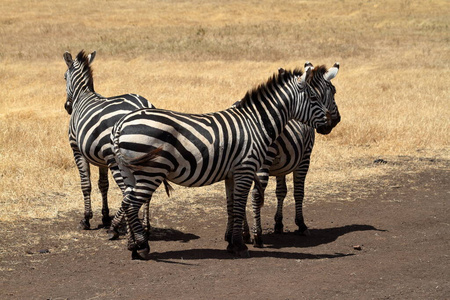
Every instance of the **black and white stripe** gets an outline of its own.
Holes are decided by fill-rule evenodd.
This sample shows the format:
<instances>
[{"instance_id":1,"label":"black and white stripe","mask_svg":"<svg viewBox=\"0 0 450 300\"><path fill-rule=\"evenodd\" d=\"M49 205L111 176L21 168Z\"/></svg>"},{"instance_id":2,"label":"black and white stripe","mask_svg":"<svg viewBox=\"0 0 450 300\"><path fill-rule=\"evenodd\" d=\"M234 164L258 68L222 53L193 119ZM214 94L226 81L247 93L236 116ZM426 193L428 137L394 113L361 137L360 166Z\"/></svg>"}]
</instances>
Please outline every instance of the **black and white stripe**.
<instances>
[{"instance_id":1,"label":"black and white stripe","mask_svg":"<svg viewBox=\"0 0 450 300\"><path fill-rule=\"evenodd\" d=\"M306 176L309 168L311 153L314 145L315 135L315 131L313 127L301 123L295 120L291 120L277 139L269 148L266 158L262 167L258 172L258 177L264 190L268 183L269 176L276 176L276 183L277 210L275 216L275 232L279 233L283 231L282 215L283 203L287 193L286 175L293 173L295 208L295 222L299 228L298 232L302 234L309 234L308 228L305 224L303 214L304 185ZM337 62L333 67L327 70L325 66L320 66L313 69L309 81L311 86L316 92L320 100L327 109L331 117L331 126L319 128L317 132L321 134L328 134L340 121L340 115L334 97L336 91L331 81L337 74L339 69L339 65ZM254 229L253 227L254 238L253 242L256 247L262 247L263 243L261 236L262 232L260 213L261 205L261 197L259 189L255 188L252 193L252 204L254 216ZM313 67L311 64L307 63L304 68ZM248 228L248 224L244 230L247 237Z\"/></svg>"},{"instance_id":2,"label":"black and white stripe","mask_svg":"<svg viewBox=\"0 0 450 300\"><path fill-rule=\"evenodd\" d=\"M138 216L139 208L151 199L153 193L165 179L180 185L192 187L205 186L222 180L226 180L227 194L232 199L233 206L229 208L233 219L233 228L229 232L229 250L239 255L249 255L242 238L242 231L247 197L257 172L261 167L268 149L282 131L289 120L294 119L304 122L315 128L320 128L330 125L329 113L317 97L316 93L306 81L310 74L309 70L303 74L300 70L275 75L266 83L247 93L239 107L233 107L220 112L205 114L187 114L158 109L142 109L129 114L115 124L111 138L114 144L114 152L127 188L121 207L125 213L129 235L128 249L132 251L132 258L148 259L149 248L148 240Z\"/></svg>"},{"instance_id":3,"label":"black and white stripe","mask_svg":"<svg viewBox=\"0 0 450 300\"><path fill-rule=\"evenodd\" d=\"M91 194L90 163L99 167L99 180L98 184L102 197L103 204L102 213L103 226L110 226L110 221L107 194L109 185L107 172L109 167L117 184L124 191L125 187L119 170L113 156L110 137L113 125L124 115L137 109L154 107L143 97L135 94L128 94L106 98L96 93L94 88L91 64L95 57L96 52L87 55L82 50L74 60L68 51L63 56L68 68L65 74L67 97L65 108L71 116L69 126L69 140L80 176L85 209L84 218L79 225L84 229L90 229L90 220L93 215L90 196Z\"/></svg>"}]
</instances>

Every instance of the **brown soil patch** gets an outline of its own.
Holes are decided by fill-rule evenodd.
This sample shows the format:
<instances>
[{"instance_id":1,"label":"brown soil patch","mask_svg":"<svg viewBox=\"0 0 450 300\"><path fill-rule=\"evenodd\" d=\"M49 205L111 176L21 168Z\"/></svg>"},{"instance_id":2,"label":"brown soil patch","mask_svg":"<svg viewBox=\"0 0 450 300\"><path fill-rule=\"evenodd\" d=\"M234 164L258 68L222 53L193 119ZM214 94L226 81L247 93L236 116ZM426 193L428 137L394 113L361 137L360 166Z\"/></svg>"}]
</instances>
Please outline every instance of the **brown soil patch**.
<instances>
[{"instance_id":1,"label":"brown soil patch","mask_svg":"<svg viewBox=\"0 0 450 300\"><path fill-rule=\"evenodd\" d=\"M2 224L2 238L0 298L5 299L222 299L226 298L297 299L450 299L450 220L449 216L450 182L449 163L432 165L418 172L401 172L387 176L374 185L374 181L358 183L358 187L343 187L335 197L306 203L305 216L312 235L308 237L295 235L292 199L285 207L285 234L277 235L272 233L274 206L263 207L265 249L256 249L250 246L251 259L235 259L225 251L226 245L223 238L226 221L224 199L204 202L208 206L224 205L223 214L216 209L211 213L200 213L188 207L180 207L177 218L164 218L164 211L158 207L153 213L160 220L150 244L153 259L149 261L131 261L124 237L117 241L108 241L105 230L75 231L81 212L74 212L55 220L33 220L24 222ZM355 189L368 192L351 202L343 200L350 194L356 194ZM98 213L92 224L100 222Z\"/></svg>"}]
</instances>

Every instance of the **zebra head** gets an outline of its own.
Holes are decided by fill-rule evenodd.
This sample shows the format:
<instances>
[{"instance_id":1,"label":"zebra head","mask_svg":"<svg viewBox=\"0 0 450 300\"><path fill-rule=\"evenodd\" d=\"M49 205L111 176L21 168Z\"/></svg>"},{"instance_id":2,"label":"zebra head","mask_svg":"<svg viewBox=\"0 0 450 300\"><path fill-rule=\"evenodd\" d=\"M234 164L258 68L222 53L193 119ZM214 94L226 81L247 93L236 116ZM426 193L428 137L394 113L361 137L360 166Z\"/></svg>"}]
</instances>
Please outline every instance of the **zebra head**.
<instances>
[{"instance_id":1,"label":"zebra head","mask_svg":"<svg viewBox=\"0 0 450 300\"><path fill-rule=\"evenodd\" d=\"M87 56L83 50L78 53L78 54L74 61L72 58L72 55L68 52L63 53L63 57L67 65L68 69L65 73L64 77L66 81L66 86L67 98L64 106L69 115L72 113L74 103L78 98L84 91L88 91L94 92L92 70L90 66L93 61L95 57L96 53L95 51L88 55Z\"/></svg>"},{"instance_id":2,"label":"zebra head","mask_svg":"<svg viewBox=\"0 0 450 300\"><path fill-rule=\"evenodd\" d=\"M292 94L289 112L291 116L287 118L292 118L300 122L310 126L316 129L318 129L324 126L331 124L331 116L325 106L320 100L320 96L310 84L312 73L312 67L308 65L305 69L305 72L302 72L297 69L292 73L288 72L283 69L279 69L279 76L284 76L287 80L287 85L290 85ZM289 74L293 74L293 78L289 78Z\"/></svg>"},{"instance_id":3,"label":"zebra head","mask_svg":"<svg viewBox=\"0 0 450 300\"><path fill-rule=\"evenodd\" d=\"M314 68L311 63L307 62L305 65L305 69L308 68L312 69L312 74L308 79L308 83L316 93L320 102L322 103L326 110L328 120L327 124L319 127L315 130L320 134L329 134L332 130L340 121L341 117L337 106L335 102L334 96L336 92L335 86L330 82L337 74L339 70L339 63L335 63L333 67L327 70L326 66L319 66Z\"/></svg>"}]
</instances>

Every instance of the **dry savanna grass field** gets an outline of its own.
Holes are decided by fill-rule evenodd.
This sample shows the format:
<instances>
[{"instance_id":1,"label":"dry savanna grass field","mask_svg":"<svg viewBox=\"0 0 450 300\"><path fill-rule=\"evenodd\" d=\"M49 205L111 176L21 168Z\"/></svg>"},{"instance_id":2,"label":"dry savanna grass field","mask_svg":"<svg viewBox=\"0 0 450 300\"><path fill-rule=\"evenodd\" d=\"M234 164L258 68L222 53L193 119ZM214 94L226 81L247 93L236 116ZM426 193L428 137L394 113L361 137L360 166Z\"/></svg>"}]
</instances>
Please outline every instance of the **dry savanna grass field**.
<instances>
[{"instance_id":1,"label":"dry savanna grass field","mask_svg":"<svg viewBox=\"0 0 450 300\"><path fill-rule=\"evenodd\" d=\"M63 107L66 98L64 75L66 68L62 55L66 50L75 55L81 50L98 52L93 66L95 91L105 97L133 92L144 96L157 107L185 112L205 113L225 109L245 95L246 91L265 81L280 67L292 69L310 61L315 65L340 63L340 70L333 82L337 90L336 99L343 120L328 136L317 136L310 169L306 183L306 202L312 203L319 194L323 200L336 195L342 187L352 187L349 194L341 195L342 201L355 201L364 196L369 186L383 186L386 174L409 174L428 169L430 160L448 172L450 129L450 3L446 0L416 1L409 0L271 1L23 1L2 0L0 7L0 223L9 225L38 220L51 223L74 211L81 217L83 206L78 174L68 142L67 134L69 117ZM167 202L162 190L157 192L151 205L171 216L179 205L187 205L186 209L194 209L198 202L189 207L189 198L208 196L218 198L217 205L210 208L225 211L223 182L208 187L191 189L176 186L171 200ZM115 211L121 200L119 191L111 182L110 207ZM101 201L98 191L93 188L93 205L95 218L100 218ZM11 254L21 242L0 245L0 256ZM269 186L266 200L269 206L275 203L273 180ZM373 164L375 159L384 159L388 164ZM96 169L92 167L94 187L97 179ZM179 230L189 228L188 224L179 224ZM76 233L78 218L71 225ZM365 188L358 188L359 182L366 182ZM60 236L61 242L72 237ZM116 251L125 251L125 247L120 247Z\"/></svg>"}]
</instances>

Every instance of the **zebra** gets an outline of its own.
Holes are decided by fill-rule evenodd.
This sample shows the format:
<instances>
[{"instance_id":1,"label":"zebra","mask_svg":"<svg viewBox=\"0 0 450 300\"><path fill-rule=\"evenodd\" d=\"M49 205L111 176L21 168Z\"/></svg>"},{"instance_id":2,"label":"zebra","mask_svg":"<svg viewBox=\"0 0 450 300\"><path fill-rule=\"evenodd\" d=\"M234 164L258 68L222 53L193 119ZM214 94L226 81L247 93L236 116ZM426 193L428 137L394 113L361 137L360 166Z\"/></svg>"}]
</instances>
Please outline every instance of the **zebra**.
<instances>
[{"instance_id":1,"label":"zebra","mask_svg":"<svg viewBox=\"0 0 450 300\"><path fill-rule=\"evenodd\" d=\"M103 205L102 210L102 222L104 227L109 227L111 222L108 205L107 194L109 186L108 177L108 167L109 167L117 184L124 192L125 186L111 149L110 136L113 125L125 114L141 108L153 108L154 106L143 97L136 94L128 94L106 98L94 92L93 75L91 65L96 55L95 51L88 55L82 49L74 60L69 52L65 52L63 56L68 68L64 76L66 83L67 99L64 106L70 116L69 129L69 141L79 173L81 181L81 187L84 199L84 218L80 223L80 227L85 230L90 229L90 220L93 216L90 197L91 193L90 163L99 167L99 177L98 186L101 193Z\"/></svg>"},{"instance_id":2,"label":"zebra","mask_svg":"<svg viewBox=\"0 0 450 300\"><path fill-rule=\"evenodd\" d=\"M289 121L284 130L274 143L270 146L265 160L261 168L257 174L264 191L268 183L269 176L276 176L276 195L278 203L276 213L274 218L275 222L274 232L279 233L283 232L282 213L283 203L287 193L286 180L286 175L293 173L295 206L296 215L295 222L299 229L295 232L309 236L309 231L304 221L303 212L304 185L310 162L311 153L314 145L315 137L315 132L313 127L301 123L295 120ZM312 88L314 88L319 98L327 109L331 116L331 126L319 128L316 131L320 134L329 134L334 127L340 122L341 117L337 106L335 102L334 97L336 90L331 81L337 74L339 70L339 63L335 63L329 70L324 66L319 66L313 69L309 81ZM252 205L254 217L253 240L254 247L262 247L263 245L260 212L262 205L260 187L252 189ZM244 226L244 235L248 241L250 236L247 222ZM313 68L313 64L306 62L305 67ZM284 72L281 68L279 72Z\"/></svg>"},{"instance_id":3,"label":"zebra","mask_svg":"<svg viewBox=\"0 0 450 300\"><path fill-rule=\"evenodd\" d=\"M127 187L121 207L125 214L128 232L128 250L132 251L132 259L150 259L148 239L138 218L138 212L143 203L150 202L153 193L165 179L177 184L190 187L205 186L225 179L227 198L232 199L233 206L227 208L232 218L232 228L227 228L229 238L227 250L238 256L248 257L248 249L242 238L242 228L247 198L252 184L263 162L268 148L282 131L290 119L296 119L315 128L325 128L331 126L330 114L318 99L315 90L306 82L310 74L310 69L303 73L299 68L282 74L275 74L265 83L246 93L239 107L232 107L219 112L204 114L191 114L159 109L141 109L126 115L115 124L111 136L115 157Z\"/></svg>"}]
</instances>

